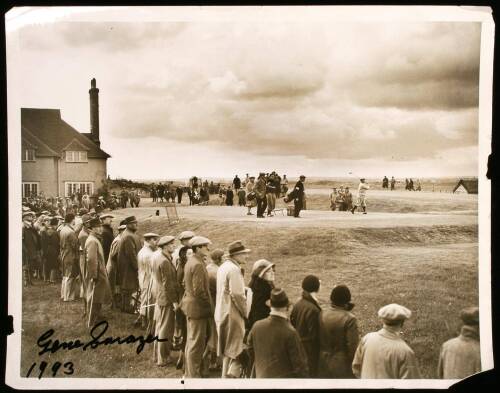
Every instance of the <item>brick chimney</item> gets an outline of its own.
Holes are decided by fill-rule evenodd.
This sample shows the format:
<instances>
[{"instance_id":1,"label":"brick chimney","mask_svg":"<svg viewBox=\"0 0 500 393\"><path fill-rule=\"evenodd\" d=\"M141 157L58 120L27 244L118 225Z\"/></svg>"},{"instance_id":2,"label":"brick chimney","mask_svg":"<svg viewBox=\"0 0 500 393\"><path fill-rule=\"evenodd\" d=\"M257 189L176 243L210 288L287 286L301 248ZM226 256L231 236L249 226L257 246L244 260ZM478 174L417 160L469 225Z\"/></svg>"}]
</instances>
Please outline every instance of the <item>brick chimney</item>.
<instances>
[{"instance_id":1,"label":"brick chimney","mask_svg":"<svg viewBox=\"0 0 500 393\"><path fill-rule=\"evenodd\" d=\"M99 132L99 101L98 96L99 90L96 86L96 80L94 77L91 81L91 89L89 90L90 100L90 114L91 136L93 141L100 147Z\"/></svg>"}]
</instances>

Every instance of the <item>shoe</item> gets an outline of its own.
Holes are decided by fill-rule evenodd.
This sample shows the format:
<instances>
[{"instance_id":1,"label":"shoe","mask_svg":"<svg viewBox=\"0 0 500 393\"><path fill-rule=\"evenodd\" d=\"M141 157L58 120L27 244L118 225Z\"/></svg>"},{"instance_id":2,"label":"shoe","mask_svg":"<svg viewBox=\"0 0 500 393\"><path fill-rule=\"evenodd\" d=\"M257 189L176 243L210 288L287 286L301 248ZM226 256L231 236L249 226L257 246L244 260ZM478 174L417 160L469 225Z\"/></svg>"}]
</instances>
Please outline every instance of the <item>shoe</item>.
<instances>
[{"instance_id":1,"label":"shoe","mask_svg":"<svg viewBox=\"0 0 500 393\"><path fill-rule=\"evenodd\" d=\"M252 215L252 213L248 212L247 215Z\"/></svg>"},{"instance_id":2,"label":"shoe","mask_svg":"<svg viewBox=\"0 0 500 393\"><path fill-rule=\"evenodd\" d=\"M354 214L354 209L351 209L351 213Z\"/></svg>"},{"instance_id":3,"label":"shoe","mask_svg":"<svg viewBox=\"0 0 500 393\"><path fill-rule=\"evenodd\" d=\"M367 212L363 212L363 214L367 214Z\"/></svg>"}]
</instances>

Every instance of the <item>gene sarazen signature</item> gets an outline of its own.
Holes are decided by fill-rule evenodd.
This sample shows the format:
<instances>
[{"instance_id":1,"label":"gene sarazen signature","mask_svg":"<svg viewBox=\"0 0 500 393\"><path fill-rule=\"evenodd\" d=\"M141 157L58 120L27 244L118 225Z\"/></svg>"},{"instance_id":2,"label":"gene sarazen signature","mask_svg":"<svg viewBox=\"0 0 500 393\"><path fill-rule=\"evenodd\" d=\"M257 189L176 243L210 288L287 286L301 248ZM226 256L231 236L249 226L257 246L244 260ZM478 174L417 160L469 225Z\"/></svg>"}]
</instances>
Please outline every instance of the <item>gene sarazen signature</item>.
<instances>
[{"instance_id":1,"label":"gene sarazen signature","mask_svg":"<svg viewBox=\"0 0 500 393\"><path fill-rule=\"evenodd\" d=\"M107 321L101 321L94 326L90 332L91 340L87 342L83 342L78 339L69 341L61 341L57 339L52 339L55 330L50 329L45 332L38 338L37 343L38 347L42 348L39 353L40 356L46 353L55 353L60 350L68 350L68 351L80 348L84 351L88 349L95 349L101 346L104 346L116 344L120 345L125 344L137 344L136 353L140 354L144 348L145 345L156 341L161 342L168 341L168 339L160 339L156 336L148 335L147 337L141 336L128 335L127 337L103 337L109 326Z\"/></svg>"}]
</instances>

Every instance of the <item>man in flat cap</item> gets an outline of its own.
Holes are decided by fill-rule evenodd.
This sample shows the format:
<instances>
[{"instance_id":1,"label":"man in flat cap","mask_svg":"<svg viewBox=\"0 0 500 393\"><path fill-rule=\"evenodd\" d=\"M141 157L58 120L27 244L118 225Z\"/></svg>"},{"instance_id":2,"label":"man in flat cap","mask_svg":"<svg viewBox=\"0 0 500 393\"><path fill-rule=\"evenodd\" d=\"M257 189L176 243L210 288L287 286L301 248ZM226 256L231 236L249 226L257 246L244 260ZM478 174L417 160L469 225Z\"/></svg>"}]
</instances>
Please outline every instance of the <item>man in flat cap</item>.
<instances>
[{"instance_id":1,"label":"man in flat cap","mask_svg":"<svg viewBox=\"0 0 500 393\"><path fill-rule=\"evenodd\" d=\"M363 214L367 214L366 209L366 194L369 187L364 178L361 178L358 187L358 191L357 202L356 202L351 210L351 212L353 215L359 205L360 206L361 206L363 210Z\"/></svg>"},{"instance_id":2,"label":"man in flat cap","mask_svg":"<svg viewBox=\"0 0 500 393\"><path fill-rule=\"evenodd\" d=\"M204 259L209 256L210 250L209 251L210 240L201 236L196 236L191 239L190 243L193 253L188 259L184 272L185 292L181 304L181 308L187 319L187 338L185 352L185 376L189 378L198 378L202 377L202 369L203 355L205 352L209 335L210 319L213 316L214 310L213 300L210 295L209 278Z\"/></svg>"},{"instance_id":3,"label":"man in flat cap","mask_svg":"<svg viewBox=\"0 0 500 393\"><path fill-rule=\"evenodd\" d=\"M84 316L85 316L88 308L86 304L87 294L86 294L88 289L89 281L88 275L86 269L86 265L85 244L90 232L89 224L92 217L86 213L81 216L81 222L82 222L80 231L77 236L78 236L79 248L79 269L80 291L80 296L83 300Z\"/></svg>"},{"instance_id":4,"label":"man in flat cap","mask_svg":"<svg viewBox=\"0 0 500 393\"><path fill-rule=\"evenodd\" d=\"M177 276L183 275L183 271L180 271L179 267L180 261L180 250L184 247L189 247L186 253L186 257L188 258L192 255L192 251L190 247L190 243L191 239L195 236L195 233L191 231L183 231L177 237L180 242L180 244L174 251L172 255L172 262L177 272ZM183 315L181 309L176 314L176 321L174 335L174 347L177 348L179 347L182 340L183 340L182 331L185 330L185 316Z\"/></svg>"},{"instance_id":5,"label":"man in flat cap","mask_svg":"<svg viewBox=\"0 0 500 393\"><path fill-rule=\"evenodd\" d=\"M411 318L411 311L405 307L397 304L390 304L383 307L378 311L378 315L383 323L383 328L376 332L369 333L362 338L356 351L352 365L353 374L358 378L377 379L416 379L420 378L417 361L413 351L400 336L400 332L406 319Z\"/></svg>"},{"instance_id":6,"label":"man in flat cap","mask_svg":"<svg viewBox=\"0 0 500 393\"><path fill-rule=\"evenodd\" d=\"M460 335L445 342L442 346L440 353L437 373L439 378L450 379L462 379L481 371L480 343L479 330L479 307L471 307L463 310L460 315L463 323L461 330Z\"/></svg>"},{"instance_id":7,"label":"man in flat cap","mask_svg":"<svg viewBox=\"0 0 500 393\"><path fill-rule=\"evenodd\" d=\"M141 290L140 299L141 303L138 320L137 322L141 324L142 328L147 329L147 333L155 334L153 325L154 317L154 306L150 306L156 302L153 296L153 276L152 257L158 246L159 235L155 233L147 233L143 235L144 239L144 244L138 254L138 274L139 286Z\"/></svg>"},{"instance_id":8,"label":"man in flat cap","mask_svg":"<svg viewBox=\"0 0 500 393\"><path fill-rule=\"evenodd\" d=\"M290 323L288 319L288 312L290 305L289 300L284 290L280 288L274 288L271 292L269 303L271 309L270 314L267 318L255 322L250 332L247 340L249 353L253 359L256 378L304 378L308 377L308 369L307 358L300 339L299 335Z\"/></svg>"},{"instance_id":9,"label":"man in flat cap","mask_svg":"<svg viewBox=\"0 0 500 393\"><path fill-rule=\"evenodd\" d=\"M243 344L245 333L245 320L247 317L247 308L245 292L245 285L242 271L242 267L246 265L248 254L251 250L246 248L241 241L234 241L228 245L228 255L217 271L217 294L214 318L217 327L218 343L218 348L217 352L218 356L222 356L222 378L226 378L232 362L234 362L242 352L244 348Z\"/></svg>"},{"instance_id":10,"label":"man in flat cap","mask_svg":"<svg viewBox=\"0 0 500 393\"><path fill-rule=\"evenodd\" d=\"M118 252L118 273L117 278L120 285L121 296L122 298L122 306L121 308L123 312L133 314L135 309L131 303L131 297L133 293L137 291L139 287L138 280L138 262L137 258L139 250L142 248L140 237L136 234L137 228L137 221L134 215L125 219L126 228L121 236Z\"/></svg>"},{"instance_id":11,"label":"man in flat cap","mask_svg":"<svg viewBox=\"0 0 500 393\"><path fill-rule=\"evenodd\" d=\"M110 214L105 214L100 216L102 224L102 234L101 236L104 255L106 261L108 260L110 251L111 245L114 239L114 232L111 226L112 221L114 218L114 216Z\"/></svg>"},{"instance_id":12,"label":"man in flat cap","mask_svg":"<svg viewBox=\"0 0 500 393\"><path fill-rule=\"evenodd\" d=\"M304 187L304 183L306 178L303 174L299 178L299 179L295 185L293 192L294 194L294 217L299 219L300 215L300 211L303 209L305 192Z\"/></svg>"},{"instance_id":13,"label":"man in flat cap","mask_svg":"<svg viewBox=\"0 0 500 393\"><path fill-rule=\"evenodd\" d=\"M23 271L23 280L24 286L32 285L32 274L37 258L40 258L41 244L39 235L37 231L33 226L33 221L36 215L31 211L27 210L22 213L23 226L22 229L22 249Z\"/></svg>"},{"instance_id":14,"label":"man in flat cap","mask_svg":"<svg viewBox=\"0 0 500 393\"><path fill-rule=\"evenodd\" d=\"M113 308L117 309L121 308L121 303L120 284L117 280L118 260L118 251L122 233L126 229L125 220L122 220L118 228L118 234L113 240L111 245L106 267L107 272L113 297Z\"/></svg>"},{"instance_id":15,"label":"man in flat cap","mask_svg":"<svg viewBox=\"0 0 500 393\"><path fill-rule=\"evenodd\" d=\"M60 231L60 247L63 276L61 291L61 297L63 301L76 301L78 285L76 280L79 274L79 246L78 239L73 227L75 220L75 216L72 212L65 216L65 222Z\"/></svg>"},{"instance_id":16,"label":"man in flat cap","mask_svg":"<svg viewBox=\"0 0 500 393\"><path fill-rule=\"evenodd\" d=\"M111 293L102 246L98 238L102 232L102 225L99 217L95 217L87 221L89 234L85 243L86 266L85 267L88 283L86 294L87 296L87 315L88 313L87 328L92 329L102 316L101 313L102 304L106 304L111 303L112 299Z\"/></svg>"},{"instance_id":17,"label":"man in flat cap","mask_svg":"<svg viewBox=\"0 0 500 393\"><path fill-rule=\"evenodd\" d=\"M170 355L172 348L175 323L175 312L179 305L179 292L176 279L176 272L171 260L175 245L175 237L166 235L161 238L158 243L159 251L153 254L152 263L153 275L155 284L156 302L154 317L156 324L155 334L161 340L167 340L163 342L155 342L155 359L158 366L166 366L174 362Z\"/></svg>"}]
</instances>

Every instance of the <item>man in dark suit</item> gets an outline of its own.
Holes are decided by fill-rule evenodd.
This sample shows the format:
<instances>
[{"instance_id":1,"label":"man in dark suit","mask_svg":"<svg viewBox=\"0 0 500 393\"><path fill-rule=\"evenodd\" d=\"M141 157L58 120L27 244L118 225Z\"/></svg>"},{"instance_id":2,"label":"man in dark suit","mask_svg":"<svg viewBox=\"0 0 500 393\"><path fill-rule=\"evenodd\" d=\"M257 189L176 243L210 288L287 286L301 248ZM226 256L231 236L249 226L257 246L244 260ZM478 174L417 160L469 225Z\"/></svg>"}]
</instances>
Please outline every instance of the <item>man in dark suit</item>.
<instances>
[{"instance_id":1,"label":"man in dark suit","mask_svg":"<svg viewBox=\"0 0 500 393\"><path fill-rule=\"evenodd\" d=\"M136 233L137 229L137 221L135 216L129 216L124 221L126 228L121 236L118 253L118 269L117 280L120 284L122 299L122 311L124 312L133 314L134 310L131 304L131 296L138 288L138 253L142 247L140 239Z\"/></svg>"},{"instance_id":2,"label":"man in dark suit","mask_svg":"<svg viewBox=\"0 0 500 393\"><path fill-rule=\"evenodd\" d=\"M185 292L180 306L187 318L187 338L185 352L185 376L188 378L198 378L202 377L202 371L203 355L205 351L209 337L210 321L214 314L214 303L210 291L209 278L204 259L210 256L209 246L211 243L209 239L200 236L196 236L191 239L190 243L193 253L189 258L184 268L184 274Z\"/></svg>"},{"instance_id":3,"label":"man in dark suit","mask_svg":"<svg viewBox=\"0 0 500 393\"><path fill-rule=\"evenodd\" d=\"M179 289L177 285L176 274L176 270L172 262L172 254L175 248L175 237L166 235L162 237L157 245L161 248L161 252L154 253L152 259L152 268L156 291L156 303L154 315L154 319L156 322L155 334L160 339L168 341L154 343L155 349L155 356L158 366L165 366L174 361L170 356L170 352L172 347L175 323L175 312L178 306Z\"/></svg>"},{"instance_id":4,"label":"man in dark suit","mask_svg":"<svg viewBox=\"0 0 500 393\"><path fill-rule=\"evenodd\" d=\"M305 176L301 175L298 182L296 184L294 189L295 193L294 204L294 217L299 218L299 214L302 208L303 208L304 196L304 188Z\"/></svg>"},{"instance_id":5,"label":"man in dark suit","mask_svg":"<svg viewBox=\"0 0 500 393\"><path fill-rule=\"evenodd\" d=\"M280 288L274 288L271 293L270 302L271 311L269 316L265 319L258 321L253 325L248 337L248 350L254 361L255 371L256 378L304 378L308 377L308 369L307 358L298 334L288 320L287 312L290 305L288 298L284 290Z\"/></svg>"}]
</instances>

